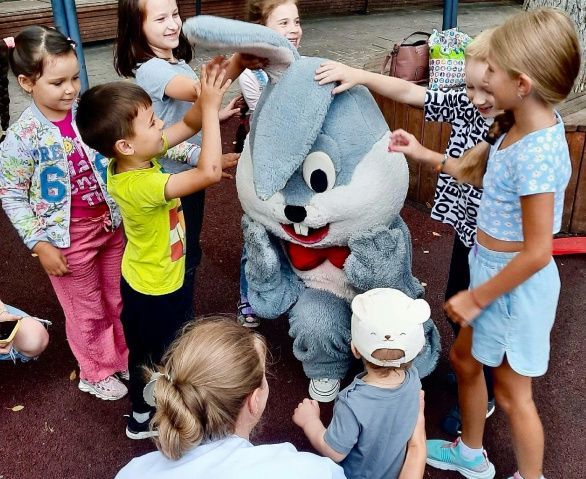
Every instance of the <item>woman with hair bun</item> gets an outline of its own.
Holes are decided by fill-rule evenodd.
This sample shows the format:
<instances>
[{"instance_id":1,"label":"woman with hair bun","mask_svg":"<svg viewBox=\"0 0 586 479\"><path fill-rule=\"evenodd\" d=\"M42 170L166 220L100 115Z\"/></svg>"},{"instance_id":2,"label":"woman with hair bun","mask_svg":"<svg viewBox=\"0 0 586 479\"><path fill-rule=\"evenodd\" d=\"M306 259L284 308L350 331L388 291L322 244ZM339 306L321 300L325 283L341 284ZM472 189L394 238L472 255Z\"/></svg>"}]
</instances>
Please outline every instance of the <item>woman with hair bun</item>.
<instances>
[{"instance_id":1,"label":"woman with hair bun","mask_svg":"<svg viewBox=\"0 0 586 479\"><path fill-rule=\"evenodd\" d=\"M164 359L164 364L155 375L154 398L157 410L150 427L158 430L158 436L155 440L159 451L134 459L117 474L117 479L136 478L187 478L204 477L228 479L257 479L267 477L315 479L341 479L345 477L342 468L330 460L310 453L299 452L289 443L254 446L249 440L251 433L261 418L268 400L269 388L265 374L266 344L260 336L230 320L216 317L191 323L171 346Z\"/></svg>"}]
</instances>

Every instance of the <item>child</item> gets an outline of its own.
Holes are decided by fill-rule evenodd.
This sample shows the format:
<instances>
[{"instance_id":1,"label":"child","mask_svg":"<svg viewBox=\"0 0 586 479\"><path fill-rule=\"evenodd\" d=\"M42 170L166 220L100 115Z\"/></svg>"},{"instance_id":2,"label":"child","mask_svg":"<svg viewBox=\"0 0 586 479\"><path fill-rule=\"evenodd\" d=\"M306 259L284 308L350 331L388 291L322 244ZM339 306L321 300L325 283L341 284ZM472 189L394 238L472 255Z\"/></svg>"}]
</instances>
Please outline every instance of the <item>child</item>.
<instances>
[{"instance_id":1,"label":"child","mask_svg":"<svg viewBox=\"0 0 586 479\"><path fill-rule=\"evenodd\" d=\"M124 244L118 207L106 191L105 176L106 160L81 142L76 125L74 107L80 87L79 68L73 42L54 29L42 26L33 26L25 29L16 38L0 41L0 65L7 60L20 85L31 97L32 103L8 130L0 149L0 194L3 208L25 244L39 260L48 275L64 312L67 339L80 368L79 389L105 400L116 400L127 394L127 388L115 375L127 375L128 353L120 320L121 300L119 289L120 267Z\"/></svg>"},{"instance_id":2,"label":"child","mask_svg":"<svg viewBox=\"0 0 586 479\"><path fill-rule=\"evenodd\" d=\"M182 23L175 0L121 0L118 4L118 27L114 63L116 71L123 77L136 77L136 83L147 91L152 100L154 113L168 127L181 120L198 96L200 84L194 71L188 64L192 58L192 49L181 30ZM182 206L185 215L187 246L185 275L186 289L189 295L190 317L194 314L193 299L196 268L201 260L200 235L204 213L204 189L182 198ZM189 170L192 166L172 160L177 156L181 157L187 154L191 156L191 164L196 164L199 156L199 138L193 137L169 151L166 158L161 158L161 164L165 172L176 173ZM228 66L228 77L234 80L243 69L240 55L234 55ZM239 113L235 98L220 114L221 121ZM223 168L235 167L239 155L230 153L223 156Z\"/></svg>"},{"instance_id":3,"label":"child","mask_svg":"<svg viewBox=\"0 0 586 479\"><path fill-rule=\"evenodd\" d=\"M122 265L121 287L123 306L121 317L129 347L130 390L132 409L126 433L129 438L140 439L153 435L147 428L153 412L143 398L144 385L142 367L146 363L157 363L188 317L190 309L190 295L185 280L185 236L180 198L205 188L220 181L222 173L221 162L221 145L218 112L224 94L231 80L224 81L225 72L216 65L209 68L202 67L201 95L182 120L163 130L163 122L154 114L150 97L142 88L129 82L116 82L91 88L81 96L78 112L78 126L85 142L112 159L107 170L108 190L120 206L127 238ZM203 131L202 151L196 168L172 175L161 172L158 158L166 153L169 146L175 146L195 134L201 127Z\"/></svg>"},{"instance_id":4,"label":"child","mask_svg":"<svg viewBox=\"0 0 586 479\"><path fill-rule=\"evenodd\" d=\"M299 48L302 35L302 31L297 4L297 0L249 0L247 5L248 9L248 21L263 25L285 36L295 48ZM260 69L255 70L245 69L239 77L239 82L242 93L250 112L254 112L257 103L263 90L267 83L268 78L265 72Z\"/></svg>"},{"instance_id":5,"label":"child","mask_svg":"<svg viewBox=\"0 0 586 479\"><path fill-rule=\"evenodd\" d=\"M325 62L316 73L316 78L321 84L333 81L341 82L332 92L339 93L357 84L363 84L373 91L396 101L424 108L425 120L451 123L452 129L445 155L460 159L464 152L481 141L494 117L499 113L485 89L482 79L487 66L487 59L492 29L488 29L478 35L465 51L466 63L465 68L466 88L439 90L429 90L405 80L364 71L333 62ZM438 176L433 207L431 213L433 219L452 225L455 231L450 267L445 293L446 301L457 292L468 288L470 279L468 263L468 254L475 241L477 213L483 189L467 183L461 183L441 170ZM460 416L457 406L452 408L442 422L443 429L456 436L461 428ZM490 369L486 368L485 373L489 396L486 418L495 410ZM456 337L460 326L450 321Z\"/></svg>"},{"instance_id":6,"label":"child","mask_svg":"<svg viewBox=\"0 0 586 479\"><path fill-rule=\"evenodd\" d=\"M408 442L414 431L419 412L419 397L421 385L417 370L411 367L411 363L423 347L425 341L422 323L431 317L429 306L423 299L413 300L399 290L380 288L356 296L352 303L351 345L355 358L362 358L366 371L358 375L351 384L338 395L334 408L333 418L327 430L319 419L319 404L306 398L296 409L292 420L301 427L315 449L323 455L341 463L348 478L391 479L398 478L404 463Z\"/></svg>"},{"instance_id":7,"label":"child","mask_svg":"<svg viewBox=\"0 0 586 479\"><path fill-rule=\"evenodd\" d=\"M279 478L290 479L344 479L343 470L328 459L304 452L298 452L290 443L254 445L250 442L251 433L263 416L269 395L269 387L265 375L267 347L264 340L258 335L225 318L215 317L191 323L166 353L163 366L153 375L154 393L157 409L153 422L159 433L156 443L158 450L133 460L116 475L117 479L153 479L163 477L178 479L202 478L241 479Z\"/></svg>"},{"instance_id":8,"label":"child","mask_svg":"<svg viewBox=\"0 0 586 479\"><path fill-rule=\"evenodd\" d=\"M12 341L5 342L0 339L0 361L7 360L27 362L38 357L46 348L49 340L49 336L47 331L43 324L48 325L52 324L48 321L33 317L14 307L7 305L0 301L0 322L7 322L20 321L19 327Z\"/></svg>"},{"instance_id":9,"label":"child","mask_svg":"<svg viewBox=\"0 0 586 479\"><path fill-rule=\"evenodd\" d=\"M263 25L285 36L295 48L298 48L302 37L302 32L296 0L248 0L248 17L249 21ZM252 115L262 92L268 81L267 73L260 69L253 70L247 69L239 76L239 83L245 101ZM238 319L241 324L247 327L257 327L260 322L248 300L248 285L244 271L248 253L243 249L240 268L240 300L238 304Z\"/></svg>"},{"instance_id":10,"label":"child","mask_svg":"<svg viewBox=\"0 0 586 479\"><path fill-rule=\"evenodd\" d=\"M515 15L494 31L490 43L489 67L486 74L487 90L493 95L495 107L507 111L511 120L504 126L498 117L494 126L501 130L493 146L483 143L469 152L463 162L476 168L484 186L484 195L479 209L477 242L470 255L471 289L456 294L445 305L446 313L463 327L449 355L458 377L460 405L463 419L462 436L453 443L438 440L428 441L428 464L446 470L456 470L466 477L493 478L496 472L482 448L486 391L482 375L482 364L493 366L496 400L508 416L518 469L513 478L541 479L544 445L543 430L532 396L532 377L544 375L548 365L550 332L554 322L560 287L559 275L552 257L552 234L560 230L565 188L572 173L563 122L553 107L569 94L580 67L580 47L574 27L567 15L552 9L539 9ZM447 172L460 176L457 161L432 159L411 136L399 131L393 134L392 148L430 163L443 164Z\"/></svg>"}]
</instances>

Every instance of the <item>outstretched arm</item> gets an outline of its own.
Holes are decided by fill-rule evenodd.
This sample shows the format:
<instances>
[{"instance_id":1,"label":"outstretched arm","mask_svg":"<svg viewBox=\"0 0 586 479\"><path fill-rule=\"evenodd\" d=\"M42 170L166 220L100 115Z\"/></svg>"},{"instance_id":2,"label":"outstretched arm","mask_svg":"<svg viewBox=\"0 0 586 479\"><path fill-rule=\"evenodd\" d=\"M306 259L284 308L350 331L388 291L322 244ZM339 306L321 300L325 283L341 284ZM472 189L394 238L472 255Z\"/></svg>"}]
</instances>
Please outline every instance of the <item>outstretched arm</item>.
<instances>
[{"instance_id":1,"label":"outstretched arm","mask_svg":"<svg viewBox=\"0 0 586 479\"><path fill-rule=\"evenodd\" d=\"M317 401L306 398L296 408L293 415L293 422L302 429L304 433L311 443L315 450L323 456L327 457L338 463L342 461L347 455L341 454L330 447L325 440L326 429L320 418L320 409Z\"/></svg>"},{"instance_id":2,"label":"outstretched arm","mask_svg":"<svg viewBox=\"0 0 586 479\"><path fill-rule=\"evenodd\" d=\"M423 107L426 93L426 88L407 81L397 78L379 74L355 68L333 61L326 61L317 69L315 79L322 85L333 82L341 83L333 89L332 94L340 93L356 85L363 85L375 92L381 95L396 101L414 106Z\"/></svg>"},{"instance_id":3,"label":"outstretched arm","mask_svg":"<svg viewBox=\"0 0 586 479\"><path fill-rule=\"evenodd\" d=\"M205 64L202 68L202 92L199 100L187 113L183 120L177 123L165 131L170 145L176 144L177 140L182 141L184 135L190 135L190 130L196 122L201 120L203 127L202 148L197 168L170 176L165 187L165 195L166 199L182 197L205 188L221 180L222 171L222 149L218 113L222 98L230 83L230 80L224 81L225 70L219 70L216 65L212 66L208 75L208 70Z\"/></svg>"}]
</instances>

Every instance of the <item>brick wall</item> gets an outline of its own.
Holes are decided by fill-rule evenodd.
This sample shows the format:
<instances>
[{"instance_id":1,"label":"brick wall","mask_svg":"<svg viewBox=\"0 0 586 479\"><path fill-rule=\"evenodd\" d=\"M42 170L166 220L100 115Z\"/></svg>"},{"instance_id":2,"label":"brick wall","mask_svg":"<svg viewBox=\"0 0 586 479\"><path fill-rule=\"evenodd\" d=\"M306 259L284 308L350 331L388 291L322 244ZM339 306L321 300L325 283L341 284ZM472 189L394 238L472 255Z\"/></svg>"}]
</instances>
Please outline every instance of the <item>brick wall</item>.
<instances>
[{"instance_id":1,"label":"brick wall","mask_svg":"<svg viewBox=\"0 0 586 479\"><path fill-rule=\"evenodd\" d=\"M364 12L368 5L368 11L378 11L411 6L416 7L439 7L443 6L443 0L298 0L300 10L304 16L308 16L328 14L344 14ZM245 19L246 13L246 0L202 0L202 14L215 15L238 19ZM182 15L185 18L195 15L195 0L178 0ZM458 0L462 3L476 3L495 2L495 0ZM520 4L523 0L518 0Z\"/></svg>"}]
</instances>

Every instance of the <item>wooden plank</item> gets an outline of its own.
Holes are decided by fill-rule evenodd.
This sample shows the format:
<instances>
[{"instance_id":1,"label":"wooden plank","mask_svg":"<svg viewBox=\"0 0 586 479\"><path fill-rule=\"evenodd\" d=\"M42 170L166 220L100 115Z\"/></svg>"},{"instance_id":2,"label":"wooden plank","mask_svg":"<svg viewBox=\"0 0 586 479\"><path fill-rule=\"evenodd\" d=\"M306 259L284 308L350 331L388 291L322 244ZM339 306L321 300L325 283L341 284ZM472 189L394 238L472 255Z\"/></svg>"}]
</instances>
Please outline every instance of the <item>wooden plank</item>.
<instances>
[{"instance_id":1,"label":"wooden plank","mask_svg":"<svg viewBox=\"0 0 586 479\"><path fill-rule=\"evenodd\" d=\"M575 195L571 221L569 231L570 233L579 234L586 234L586 148L584 148L582 154L581 162L576 180L577 186L575 189ZM586 137L585 139L582 141L586 141Z\"/></svg>"},{"instance_id":2,"label":"wooden plank","mask_svg":"<svg viewBox=\"0 0 586 479\"><path fill-rule=\"evenodd\" d=\"M561 230L565 232L569 232L571 228L571 224L572 216L578 183L578 178L585 146L586 137L586 133L576 132L566 133L566 138L568 145L572 167L572 174L565 192L565 196Z\"/></svg>"}]
</instances>

